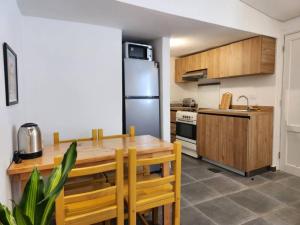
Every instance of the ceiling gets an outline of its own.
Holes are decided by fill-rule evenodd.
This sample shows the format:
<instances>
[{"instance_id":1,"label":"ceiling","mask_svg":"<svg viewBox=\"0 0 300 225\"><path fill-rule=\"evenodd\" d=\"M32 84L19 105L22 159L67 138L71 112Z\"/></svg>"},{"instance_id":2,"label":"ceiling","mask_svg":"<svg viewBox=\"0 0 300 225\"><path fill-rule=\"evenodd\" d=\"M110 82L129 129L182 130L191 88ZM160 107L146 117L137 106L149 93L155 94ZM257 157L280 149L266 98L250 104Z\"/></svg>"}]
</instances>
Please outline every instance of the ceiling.
<instances>
[{"instance_id":1,"label":"ceiling","mask_svg":"<svg viewBox=\"0 0 300 225\"><path fill-rule=\"evenodd\" d=\"M128 40L136 40L146 42L164 36L171 37L171 56L179 56L188 54L232 42L250 37L257 35L256 34L207 23L155 11L123 3L113 0L57 0L17 0L20 10L23 15L49 18L113 27L122 29L123 33L123 39Z\"/></svg>"},{"instance_id":2,"label":"ceiling","mask_svg":"<svg viewBox=\"0 0 300 225\"><path fill-rule=\"evenodd\" d=\"M284 22L294 18L300 16L300 0L241 0L241 1L254 8L268 16L274 19Z\"/></svg>"}]
</instances>

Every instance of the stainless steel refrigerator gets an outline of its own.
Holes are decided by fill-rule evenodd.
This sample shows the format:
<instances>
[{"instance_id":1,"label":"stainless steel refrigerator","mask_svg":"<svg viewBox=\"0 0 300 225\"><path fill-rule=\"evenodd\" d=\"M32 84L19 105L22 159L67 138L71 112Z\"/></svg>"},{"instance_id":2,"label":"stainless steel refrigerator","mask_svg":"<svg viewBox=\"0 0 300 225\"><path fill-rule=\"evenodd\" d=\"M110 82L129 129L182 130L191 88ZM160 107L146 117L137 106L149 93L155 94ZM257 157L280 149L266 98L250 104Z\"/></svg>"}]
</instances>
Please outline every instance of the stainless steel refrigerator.
<instances>
[{"instance_id":1,"label":"stainless steel refrigerator","mask_svg":"<svg viewBox=\"0 0 300 225\"><path fill-rule=\"evenodd\" d=\"M131 125L136 127L136 135L151 135L160 138L160 108L159 85L159 75L157 63L153 61L144 60L128 58L124 58L123 65L123 131L128 133Z\"/></svg>"}]
</instances>

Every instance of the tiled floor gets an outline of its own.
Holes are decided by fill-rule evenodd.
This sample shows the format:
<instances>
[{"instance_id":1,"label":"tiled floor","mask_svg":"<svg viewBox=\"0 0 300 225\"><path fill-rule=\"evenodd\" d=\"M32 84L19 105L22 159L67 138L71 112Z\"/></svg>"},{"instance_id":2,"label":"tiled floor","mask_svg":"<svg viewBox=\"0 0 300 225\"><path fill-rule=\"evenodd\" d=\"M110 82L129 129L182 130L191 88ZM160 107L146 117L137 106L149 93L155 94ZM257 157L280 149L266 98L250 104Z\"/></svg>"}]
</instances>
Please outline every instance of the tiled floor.
<instances>
[{"instance_id":1,"label":"tiled floor","mask_svg":"<svg viewBox=\"0 0 300 225\"><path fill-rule=\"evenodd\" d=\"M274 172L268 172L251 178L247 178L221 169L221 173L215 173L209 170L211 168L218 168L206 162L183 155L182 164L182 188L181 225L272 225L300 225L300 177L293 176L280 171Z\"/></svg>"}]
</instances>

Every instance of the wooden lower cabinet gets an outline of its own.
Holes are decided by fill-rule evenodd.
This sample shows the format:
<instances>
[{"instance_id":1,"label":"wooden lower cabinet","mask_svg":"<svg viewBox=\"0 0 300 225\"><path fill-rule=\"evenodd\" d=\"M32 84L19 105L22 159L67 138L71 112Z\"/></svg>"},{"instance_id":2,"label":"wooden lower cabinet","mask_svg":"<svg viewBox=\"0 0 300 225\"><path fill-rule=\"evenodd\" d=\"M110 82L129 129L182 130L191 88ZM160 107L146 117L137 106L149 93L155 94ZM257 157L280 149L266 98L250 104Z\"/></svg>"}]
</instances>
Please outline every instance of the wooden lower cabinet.
<instances>
[{"instance_id":1,"label":"wooden lower cabinet","mask_svg":"<svg viewBox=\"0 0 300 225\"><path fill-rule=\"evenodd\" d=\"M219 130L219 161L224 164L232 167L242 171L246 170L246 159L248 135L248 127L249 119L247 118L232 117L226 116L219 116L220 129Z\"/></svg>"},{"instance_id":2,"label":"wooden lower cabinet","mask_svg":"<svg viewBox=\"0 0 300 225\"><path fill-rule=\"evenodd\" d=\"M244 116L246 117L238 116L219 115L205 114L198 114L197 133L197 149L198 155L244 172L249 172L264 167L271 166L272 155L273 117L271 112L257 116Z\"/></svg>"}]
</instances>

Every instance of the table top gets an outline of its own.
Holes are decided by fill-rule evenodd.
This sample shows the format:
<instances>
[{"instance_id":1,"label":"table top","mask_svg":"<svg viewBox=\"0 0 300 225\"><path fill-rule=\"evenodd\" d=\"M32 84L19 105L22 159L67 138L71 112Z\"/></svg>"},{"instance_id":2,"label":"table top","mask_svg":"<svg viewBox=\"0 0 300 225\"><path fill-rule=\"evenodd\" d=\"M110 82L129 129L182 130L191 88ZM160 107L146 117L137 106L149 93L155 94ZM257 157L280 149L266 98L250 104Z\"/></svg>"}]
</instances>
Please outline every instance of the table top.
<instances>
[{"instance_id":1,"label":"table top","mask_svg":"<svg viewBox=\"0 0 300 225\"><path fill-rule=\"evenodd\" d=\"M127 154L128 147L136 147L139 155L156 153L163 152L168 152L172 149L173 145L171 143L163 141L159 139L149 135L142 135L144 136L126 137L122 138L106 139L99 141L91 141L79 142L77 146L77 158L76 165L88 163L94 163L104 161L113 160L115 156L115 149L119 148L124 150L124 154L126 158ZM9 167L7 171L8 175L12 176L21 174L30 173L35 167L41 171L46 170L52 169L54 166L54 157L59 156L64 154L69 147L70 143L63 143L63 144L48 146L43 149L43 156L34 159L24 160L19 164L12 163Z\"/></svg>"}]
</instances>

